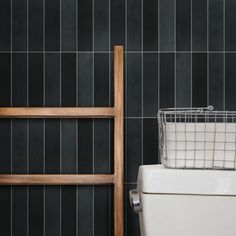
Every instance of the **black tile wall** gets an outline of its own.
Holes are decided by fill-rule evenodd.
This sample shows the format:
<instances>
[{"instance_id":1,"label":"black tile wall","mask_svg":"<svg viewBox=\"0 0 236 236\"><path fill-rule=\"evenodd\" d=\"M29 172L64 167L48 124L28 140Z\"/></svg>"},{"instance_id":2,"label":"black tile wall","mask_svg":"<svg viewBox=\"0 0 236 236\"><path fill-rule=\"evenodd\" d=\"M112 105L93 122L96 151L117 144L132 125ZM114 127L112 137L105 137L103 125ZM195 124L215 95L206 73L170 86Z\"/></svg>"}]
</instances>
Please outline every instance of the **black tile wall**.
<instances>
[{"instance_id":1,"label":"black tile wall","mask_svg":"<svg viewBox=\"0 0 236 236\"><path fill-rule=\"evenodd\" d=\"M133 213L129 205L128 190L135 188L139 164L158 164L158 133L156 115L160 107L184 107L213 105L218 110L235 110L236 41L235 26L236 19L235 14L236 5L234 0L65 0L0 0L0 106L108 106L113 104L113 45L122 44L125 48L125 193L125 236L139 236L138 216ZM113 173L113 120L44 120L0 120L0 173ZM0 187L0 235L9 236L21 235L34 236L49 236L53 235L72 236L113 235L113 188L108 186L82 186L12 187Z\"/></svg>"}]
</instances>

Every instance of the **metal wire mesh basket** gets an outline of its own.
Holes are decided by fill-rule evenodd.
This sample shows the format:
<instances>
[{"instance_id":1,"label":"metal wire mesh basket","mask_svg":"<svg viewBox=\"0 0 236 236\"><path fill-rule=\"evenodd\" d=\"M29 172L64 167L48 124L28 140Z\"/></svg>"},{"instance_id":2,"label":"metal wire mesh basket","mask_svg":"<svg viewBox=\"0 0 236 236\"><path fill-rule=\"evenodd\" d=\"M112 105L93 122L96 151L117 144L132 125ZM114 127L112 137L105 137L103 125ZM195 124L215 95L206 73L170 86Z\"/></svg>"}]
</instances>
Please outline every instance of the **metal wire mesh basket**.
<instances>
[{"instance_id":1,"label":"metal wire mesh basket","mask_svg":"<svg viewBox=\"0 0 236 236\"><path fill-rule=\"evenodd\" d=\"M232 111L214 111L212 105L205 108L172 108L162 109L158 111L159 134L159 146L161 161L164 166L170 168L183 168L214 169L236 169L236 112Z\"/></svg>"}]
</instances>

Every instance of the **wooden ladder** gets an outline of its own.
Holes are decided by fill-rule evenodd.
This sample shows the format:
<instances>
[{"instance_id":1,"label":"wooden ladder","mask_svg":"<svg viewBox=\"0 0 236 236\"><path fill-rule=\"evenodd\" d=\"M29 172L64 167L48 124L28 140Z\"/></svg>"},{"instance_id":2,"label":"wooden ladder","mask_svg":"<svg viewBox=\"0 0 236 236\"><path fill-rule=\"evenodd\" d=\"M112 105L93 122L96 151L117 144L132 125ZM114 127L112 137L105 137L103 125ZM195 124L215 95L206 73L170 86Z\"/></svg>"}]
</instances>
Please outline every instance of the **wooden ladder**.
<instances>
[{"instance_id":1,"label":"wooden ladder","mask_svg":"<svg viewBox=\"0 0 236 236\"><path fill-rule=\"evenodd\" d=\"M124 203L123 199L124 185L124 126L124 101L123 97L124 93L123 82L123 46L114 46L114 107L47 107L20 107L16 108L12 107L8 107L0 108L0 118L114 118L114 174L0 174L0 185L99 185L114 184L114 236L123 236L123 209Z\"/></svg>"}]
</instances>

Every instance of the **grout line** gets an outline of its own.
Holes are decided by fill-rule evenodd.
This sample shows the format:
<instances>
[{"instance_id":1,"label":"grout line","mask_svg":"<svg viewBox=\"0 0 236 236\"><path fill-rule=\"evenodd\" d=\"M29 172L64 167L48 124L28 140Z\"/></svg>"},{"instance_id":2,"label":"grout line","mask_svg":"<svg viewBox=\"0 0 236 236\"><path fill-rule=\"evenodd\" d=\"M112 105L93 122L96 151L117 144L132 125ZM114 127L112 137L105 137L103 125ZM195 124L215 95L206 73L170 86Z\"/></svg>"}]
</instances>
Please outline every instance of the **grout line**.
<instances>
[{"instance_id":1,"label":"grout line","mask_svg":"<svg viewBox=\"0 0 236 236\"><path fill-rule=\"evenodd\" d=\"M177 61L176 56L176 0L174 0L174 52L175 50L174 57L174 105L176 108L177 104L177 85L176 70L176 59Z\"/></svg>"},{"instance_id":2,"label":"grout line","mask_svg":"<svg viewBox=\"0 0 236 236\"><path fill-rule=\"evenodd\" d=\"M191 68L190 67L191 73L191 108L193 106L192 97L193 93L192 95L193 91L192 88L193 80L192 73L193 75L192 70L193 59L192 54L193 54L192 47L192 24L193 26L192 21L192 12L193 14L192 9L192 4L193 6L192 1L192 0L191 1L191 5L190 3L191 7L191 39L190 44L191 42L190 46L191 56L191 64L190 62Z\"/></svg>"},{"instance_id":3,"label":"grout line","mask_svg":"<svg viewBox=\"0 0 236 236\"><path fill-rule=\"evenodd\" d=\"M142 50L141 59L141 86L142 90L141 93L142 99L141 110L142 118L144 113L143 111L144 105L143 107L144 103L143 100L144 96L143 91L144 91L143 86L144 82L143 84L144 79L143 70L143 1L145 0L141 0L141 52ZM141 141L142 145L141 150L142 148L142 163L143 165L144 157L144 150L143 139L144 141L143 136L143 118L141 121L141 135L142 139Z\"/></svg>"},{"instance_id":4,"label":"grout line","mask_svg":"<svg viewBox=\"0 0 236 236\"><path fill-rule=\"evenodd\" d=\"M225 33L226 17L226 10L225 8L226 0L223 0L223 52L224 50L223 55L223 110L227 109L226 108L225 90L226 76L225 72L226 68L226 59L225 55L226 57L225 51L226 53L225 48L226 50L225 35L226 37Z\"/></svg>"},{"instance_id":5,"label":"grout line","mask_svg":"<svg viewBox=\"0 0 236 236\"><path fill-rule=\"evenodd\" d=\"M161 109L160 108L160 53L158 53L157 56L158 63L157 67L158 71L157 78L157 107L158 105L157 110ZM159 52L160 47L159 43L160 39L160 0L158 0L158 15L157 20L158 20L157 24L158 28L157 30L158 38L157 36L158 42L157 41L158 50ZM159 163L160 156L159 153L159 147L158 149L157 162ZM155 118L157 118L156 116Z\"/></svg>"},{"instance_id":6,"label":"grout line","mask_svg":"<svg viewBox=\"0 0 236 236\"><path fill-rule=\"evenodd\" d=\"M210 101L209 96L210 98L209 93L209 87L210 73L209 69L210 65L209 66L210 61L209 54L209 0L207 0L206 5L207 3L207 106L208 106L210 102L209 99Z\"/></svg>"}]
</instances>

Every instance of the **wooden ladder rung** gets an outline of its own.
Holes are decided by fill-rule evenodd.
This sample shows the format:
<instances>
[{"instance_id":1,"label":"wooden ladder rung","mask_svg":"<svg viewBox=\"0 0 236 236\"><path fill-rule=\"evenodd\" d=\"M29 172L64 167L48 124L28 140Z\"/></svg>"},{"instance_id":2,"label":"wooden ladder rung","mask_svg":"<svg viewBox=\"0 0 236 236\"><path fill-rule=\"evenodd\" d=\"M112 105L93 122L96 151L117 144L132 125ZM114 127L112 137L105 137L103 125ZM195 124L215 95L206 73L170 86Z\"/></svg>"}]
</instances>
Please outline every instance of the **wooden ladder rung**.
<instances>
[{"instance_id":1,"label":"wooden ladder rung","mask_svg":"<svg viewBox=\"0 0 236 236\"><path fill-rule=\"evenodd\" d=\"M26 107L13 107L15 108L9 107L3 107L5 108L0 108L0 118L105 118L114 117L114 108L112 107L58 107Z\"/></svg>"},{"instance_id":2,"label":"wooden ladder rung","mask_svg":"<svg viewBox=\"0 0 236 236\"><path fill-rule=\"evenodd\" d=\"M114 182L114 175L112 174L0 174L0 185L100 185L113 184Z\"/></svg>"}]
</instances>

